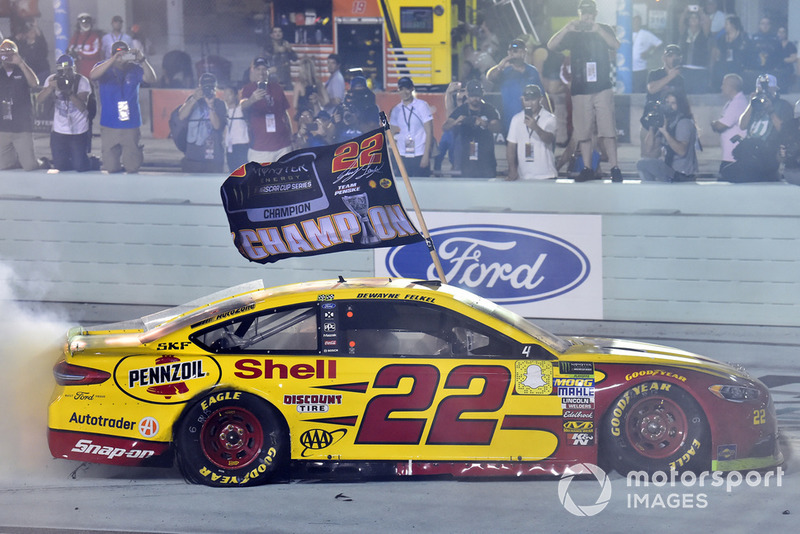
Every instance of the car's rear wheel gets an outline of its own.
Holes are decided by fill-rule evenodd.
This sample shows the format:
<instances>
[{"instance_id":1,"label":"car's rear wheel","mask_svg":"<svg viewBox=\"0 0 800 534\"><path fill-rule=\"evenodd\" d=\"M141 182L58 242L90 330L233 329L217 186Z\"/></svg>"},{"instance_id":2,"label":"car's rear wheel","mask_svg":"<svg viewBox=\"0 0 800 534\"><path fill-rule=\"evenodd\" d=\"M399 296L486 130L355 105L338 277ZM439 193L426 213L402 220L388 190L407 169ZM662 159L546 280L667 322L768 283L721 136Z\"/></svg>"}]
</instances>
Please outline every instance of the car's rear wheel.
<instances>
[{"instance_id":1,"label":"car's rear wheel","mask_svg":"<svg viewBox=\"0 0 800 534\"><path fill-rule=\"evenodd\" d=\"M199 400L187 410L176 428L175 437L177 462L182 473L189 482L218 487L258 485L273 481L285 474L288 466L289 446L285 426L275 409L259 398L243 392L225 391L211 394Z\"/></svg>"},{"instance_id":2,"label":"car's rear wheel","mask_svg":"<svg viewBox=\"0 0 800 534\"><path fill-rule=\"evenodd\" d=\"M668 473L672 470L681 471L706 469L708 465L710 444L710 434L705 416L699 404L685 391L672 383L653 381L639 384L627 390L613 402L603 421L601 446L606 459L623 475L631 471L644 471L651 475L658 470Z\"/></svg>"}]
</instances>

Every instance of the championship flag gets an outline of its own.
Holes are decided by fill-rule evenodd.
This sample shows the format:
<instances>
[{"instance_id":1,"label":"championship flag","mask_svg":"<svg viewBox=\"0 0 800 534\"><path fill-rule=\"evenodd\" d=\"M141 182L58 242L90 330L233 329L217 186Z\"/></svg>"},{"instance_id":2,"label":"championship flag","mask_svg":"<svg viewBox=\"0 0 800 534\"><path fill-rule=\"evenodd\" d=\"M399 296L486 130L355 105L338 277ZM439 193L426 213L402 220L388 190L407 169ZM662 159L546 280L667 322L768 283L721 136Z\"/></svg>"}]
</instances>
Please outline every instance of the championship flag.
<instances>
[{"instance_id":1,"label":"championship flag","mask_svg":"<svg viewBox=\"0 0 800 534\"><path fill-rule=\"evenodd\" d=\"M275 162L266 164L250 162L233 172L221 186L221 194L235 246L246 259L260 263L271 263L288 257L307 256L347 250L396 246L412 243L423 239L408 217L399 200L385 142L384 130L380 128L340 144L298 150L285 155Z\"/></svg>"}]
</instances>

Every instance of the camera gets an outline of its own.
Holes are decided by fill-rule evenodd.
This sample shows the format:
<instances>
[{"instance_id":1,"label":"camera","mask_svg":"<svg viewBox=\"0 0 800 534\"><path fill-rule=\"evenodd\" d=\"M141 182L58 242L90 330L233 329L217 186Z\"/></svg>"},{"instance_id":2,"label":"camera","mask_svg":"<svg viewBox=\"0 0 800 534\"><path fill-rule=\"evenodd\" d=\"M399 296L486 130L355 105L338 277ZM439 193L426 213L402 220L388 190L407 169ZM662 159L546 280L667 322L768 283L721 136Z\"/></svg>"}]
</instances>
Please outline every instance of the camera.
<instances>
[{"instance_id":1,"label":"camera","mask_svg":"<svg viewBox=\"0 0 800 534\"><path fill-rule=\"evenodd\" d=\"M207 85L204 85L201 87L203 95L204 98L208 99L215 98L216 94L216 86L211 84Z\"/></svg>"},{"instance_id":2,"label":"camera","mask_svg":"<svg viewBox=\"0 0 800 534\"><path fill-rule=\"evenodd\" d=\"M75 87L75 83L71 76L66 72L62 70L59 70L56 76L56 84L58 89L63 93L68 95L72 93Z\"/></svg>"},{"instance_id":3,"label":"camera","mask_svg":"<svg viewBox=\"0 0 800 534\"><path fill-rule=\"evenodd\" d=\"M258 81L257 84L257 88L263 90L267 91L267 82L263 81Z\"/></svg>"},{"instance_id":4,"label":"camera","mask_svg":"<svg viewBox=\"0 0 800 534\"><path fill-rule=\"evenodd\" d=\"M652 101L646 104L642 118L640 120L641 125L646 129L659 128L664 125L665 117L664 106L662 102L657 100L658 101Z\"/></svg>"},{"instance_id":5,"label":"camera","mask_svg":"<svg viewBox=\"0 0 800 534\"><path fill-rule=\"evenodd\" d=\"M585 21L580 21L576 26L577 30L582 32L586 32L591 31L593 25L591 22Z\"/></svg>"},{"instance_id":6,"label":"camera","mask_svg":"<svg viewBox=\"0 0 800 534\"><path fill-rule=\"evenodd\" d=\"M770 96L768 91L769 87L769 78L765 75L760 75L757 80L756 93L751 100L751 105L754 109L754 111L758 111L769 102L771 101Z\"/></svg>"},{"instance_id":7,"label":"camera","mask_svg":"<svg viewBox=\"0 0 800 534\"><path fill-rule=\"evenodd\" d=\"M122 60L131 62L136 60L136 55L133 53L129 52L122 55Z\"/></svg>"},{"instance_id":8,"label":"camera","mask_svg":"<svg viewBox=\"0 0 800 534\"><path fill-rule=\"evenodd\" d=\"M695 4L688 6L688 10L691 12L699 12L699 5Z\"/></svg>"}]
</instances>

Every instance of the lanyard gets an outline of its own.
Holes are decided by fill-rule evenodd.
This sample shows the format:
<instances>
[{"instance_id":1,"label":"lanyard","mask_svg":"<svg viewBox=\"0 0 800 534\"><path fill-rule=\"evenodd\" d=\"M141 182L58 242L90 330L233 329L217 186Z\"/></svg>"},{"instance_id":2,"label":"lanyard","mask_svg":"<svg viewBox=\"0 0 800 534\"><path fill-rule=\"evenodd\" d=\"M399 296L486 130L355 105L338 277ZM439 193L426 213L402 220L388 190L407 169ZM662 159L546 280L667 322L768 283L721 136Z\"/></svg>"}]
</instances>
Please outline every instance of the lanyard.
<instances>
[{"instance_id":1,"label":"lanyard","mask_svg":"<svg viewBox=\"0 0 800 534\"><path fill-rule=\"evenodd\" d=\"M401 104L404 119L406 123L409 134L411 129L410 127L411 119L415 114L413 106L413 100L411 104L408 109L410 114L406 115L406 106L403 104ZM418 120L422 123L421 119Z\"/></svg>"}]
</instances>

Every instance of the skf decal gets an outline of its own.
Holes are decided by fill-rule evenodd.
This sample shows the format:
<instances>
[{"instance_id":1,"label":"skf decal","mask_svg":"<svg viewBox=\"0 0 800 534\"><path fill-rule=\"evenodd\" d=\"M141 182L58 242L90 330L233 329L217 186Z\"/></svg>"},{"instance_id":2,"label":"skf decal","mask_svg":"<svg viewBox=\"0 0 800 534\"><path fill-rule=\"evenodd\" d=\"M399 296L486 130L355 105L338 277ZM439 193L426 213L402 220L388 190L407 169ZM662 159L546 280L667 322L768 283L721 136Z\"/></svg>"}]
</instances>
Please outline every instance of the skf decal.
<instances>
[{"instance_id":1,"label":"skf decal","mask_svg":"<svg viewBox=\"0 0 800 534\"><path fill-rule=\"evenodd\" d=\"M329 395L323 394L313 394L311 395L284 395L283 405L296 405L297 411L301 413L318 413L329 412L329 405L342 405L342 395L333 394Z\"/></svg>"},{"instance_id":2,"label":"skf decal","mask_svg":"<svg viewBox=\"0 0 800 534\"><path fill-rule=\"evenodd\" d=\"M637 371L626 375L624 380L628 381L632 380L636 378L640 378L667 377L672 378L678 380L682 382L686 382L687 378L683 376L669 371L655 369L649 370Z\"/></svg>"},{"instance_id":3,"label":"skf decal","mask_svg":"<svg viewBox=\"0 0 800 534\"><path fill-rule=\"evenodd\" d=\"M553 372L552 363L548 361L519 360L515 362L515 389L516 393L526 395L548 395L552 392L553 384Z\"/></svg>"},{"instance_id":4,"label":"skf decal","mask_svg":"<svg viewBox=\"0 0 800 534\"><path fill-rule=\"evenodd\" d=\"M199 391L210 388L217 384L221 376L221 370L216 360L207 356L194 356L190 359L184 359L171 355L165 355L156 359L153 365L148 366L148 360L152 363L152 359L139 356L131 356L121 359L114 370L114 379L118 388L126 394L138 400L156 404L175 404L184 402Z\"/></svg>"},{"instance_id":5,"label":"skf decal","mask_svg":"<svg viewBox=\"0 0 800 534\"><path fill-rule=\"evenodd\" d=\"M306 457L307 450L318 450L326 448L336 443L346 435L348 429L339 429L331 432L321 429L313 429L305 432L300 436L300 443L304 448L301 454L302 457Z\"/></svg>"},{"instance_id":6,"label":"skf decal","mask_svg":"<svg viewBox=\"0 0 800 534\"><path fill-rule=\"evenodd\" d=\"M164 342L158 343L157 348L158 351L177 351L184 350L188 347L192 345L192 343L187 341L182 342Z\"/></svg>"},{"instance_id":7,"label":"skf decal","mask_svg":"<svg viewBox=\"0 0 800 534\"><path fill-rule=\"evenodd\" d=\"M336 360L316 360L314 364L306 363L299 363L290 367L286 364L276 363L271 359L261 361L254 359L243 359L236 361L235 366L237 370L234 374L237 378L246 379L255 379L259 378L270 379L277 378L286 379L290 376L296 379L323 379L328 378L332 379L336 378Z\"/></svg>"}]
</instances>

